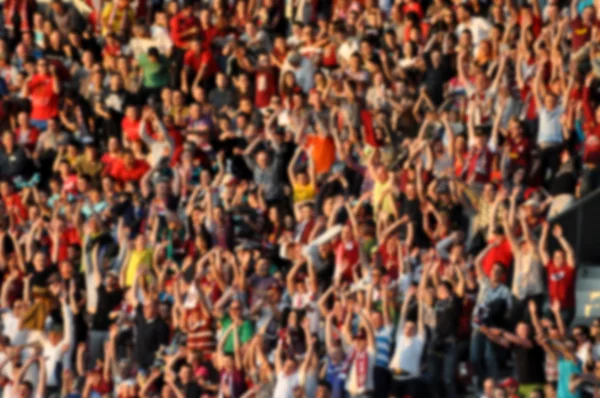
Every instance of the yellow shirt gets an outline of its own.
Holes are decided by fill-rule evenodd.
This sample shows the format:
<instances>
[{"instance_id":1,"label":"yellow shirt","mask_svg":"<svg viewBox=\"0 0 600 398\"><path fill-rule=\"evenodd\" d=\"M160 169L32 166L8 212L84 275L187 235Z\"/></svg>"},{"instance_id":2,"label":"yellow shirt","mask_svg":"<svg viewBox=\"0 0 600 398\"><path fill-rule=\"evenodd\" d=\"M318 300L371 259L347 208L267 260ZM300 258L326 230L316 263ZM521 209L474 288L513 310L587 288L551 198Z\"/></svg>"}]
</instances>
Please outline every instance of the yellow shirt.
<instances>
[{"instance_id":1,"label":"yellow shirt","mask_svg":"<svg viewBox=\"0 0 600 398\"><path fill-rule=\"evenodd\" d=\"M116 9L113 17L113 11L114 3L109 3L104 6L101 14L102 28L102 35L105 36L110 33L113 33L119 35L126 32L120 32L124 26L127 30L132 27L135 21L134 11L130 8L125 9L127 10ZM122 22L124 18L127 18L126 24Z\"/></svg>"},{"instance_id":2,"label":"yellow shirt","mask_svg":"<svg viewBox=\"0 0 600 398\"><path fill-rule=\"evenodd\" d=\"M316 195L316 191L315 187L311 184L302 185L300 184L293 184L292 189L293 187L293 199L294 203L298 203L303 201L310 200L314 199Z\"/></svg>"},{"instance_id":3,"label":"yellow shirt","mask_svg":"<svg viewBox=\"0 0 600 398\"><path fill-rule=\"evenodd\" d=\"M127 267L125 278L125 285L128 287L132 285L134 281L140 266L150 267L152 259L152 252L149 248L141 251L133 250L130 256L128 264L126 265Z\"/></svg>"},{"instance_id":4,"label":"yellow shirt","mask_svg":"<svg viewBox=\"0 0 600 398\"><path fill-rule=\"evenodd\" d=\"M378 212L379 208L385 214L394 214L395 206L392 194L390 193L386 195L384 200L384 196L389 189L391 189L391 180L386 180L385 182L381 182L375 181L373 191L373 204L375 207L375 212Z\"/></svg>"}]
</instances>

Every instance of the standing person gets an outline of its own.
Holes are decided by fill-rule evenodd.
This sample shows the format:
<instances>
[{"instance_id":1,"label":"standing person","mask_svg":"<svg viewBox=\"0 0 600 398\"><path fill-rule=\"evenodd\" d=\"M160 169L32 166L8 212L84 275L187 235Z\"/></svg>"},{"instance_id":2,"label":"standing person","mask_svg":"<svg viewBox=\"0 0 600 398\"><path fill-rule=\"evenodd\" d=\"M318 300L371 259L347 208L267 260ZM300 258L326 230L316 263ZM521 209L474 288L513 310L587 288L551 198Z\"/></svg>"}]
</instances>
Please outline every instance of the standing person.
<instances>
[{"instance_id":1,"label":"standing person","mask_svg":"<svg viewBox=\"0 0 600 398\"><path fill-rule=\"evenodd\" d=\"M145 301L137 305L135 320L135 328L136 336L134 348L134 359L137 364L140 371L148 371L154 362L155 355L161 345L167 345L169 342L169 328L166 322L158 315L158 306L155 300L149 298Z\"/></svg>"},{"instance_id":2,"label":"standing person","mask_svg":"<svg viewBox=\"0 0 600 398\"><path fill-rule=\"evenodd\" d=\"M485 275L482 265L483 259L494 246L492 242L478 256L475 261L475 266L479 288L476 304L473 313L473 333L471 339L470 356L475 372L475 384L478 388L487 376L497 379L499 375L499 368L497 348L493 344L480 329L480 325L489 326L499 326L505 321L506 315L512 304L512 296L510 290L503 282L505 269L503 265L498 263L493 266L490 278Z\"/></svg>"},{"instance_id":3,"label":"standing person","mask_svg":"<svg viewBox=\"0 0 600 398\"><path fill-rule=\"evenodd\" d=\"M142 54L138 57L137 62L140 67L143 78L141 93L141 97L145 101L150 97L158 98L161 89L169 84L169 69L167 59L162 55L161 55L156 47L150 47L146 54Z\"/></svg>"},{"instance_id":4,"label":"standing person","mask_svg":"<svg viewBox=\"0 0 600 398\"><path fill-rule=\"evenodd\" d=\"M199 35L200 29L200 25L199 21L193 14L193 1L189 0L184 0L181 11L172 16L169 22L170 33L173 44L172 54L171 73L172 78L171 85L174 87L179 87L180 72L183 66L185 52L190 48L190 41Z\"/></svg>"},{"instance_id":5,"label":"standing person","mask_svg":"<svg viewBox=\"0 0 600 398\"><path fill-rule=\"evenodd\" d=\"M48 119L54 118L58 116L60 86L57 75L55 66L50 64L46 58L40 58L36 64L36 72L23 87L22 97L30 99L31 103L31 125L37 128L41 131L45 131L48 125Z\"/></svg>"},{"instance_id":6,"label":"standing person","mask_svg":"<svg viewBox=\"0 0 600 398\"><path fill-rule=\"evenodd\" d=\"M456 390L455 373L457 361L457 350L456 346L457 342L458 324L461 306L460 299L454 294L452 286L449 281L442 281L436 288L436 301L434 306L435 316L435 327L433 331L428 363L428 371L431 378L429 382L434 396L439 397L447 397L452 398L456 396ZM437 382L441 379L443 383Z\"/></svg>"},{"instance_id":7,"label":"standing person","mask_svg":"<svg viewBox=\"0 0 600 398\"><path fill-rule=\"evenodd\" d=\"M359 307L353 308L353 314L358 316L360 321L358 330L353 336L350 329L350 322L354 316L347 316L345 323L344 322L343 336L347 344L353 346L346 362L349 367L346 384L346 389L351 398L369 398L375 389L374 372L376 357L376 349L375 334L373 327L364 310Z\"/></svg>"},{"instance_id":8,"label":"standing person","mask_svg":"<svg viewBox=\"0 0 600 398\"><path fill-rule=\"evenodd\" d=\"M417 290L413 285L406 293L402 306L395 337L395 352L389 364L389 368L393 373L394 378L392 391L395 396L417 396L419 388L419 379L421 372L421 358L425 347L426 339L425 326L423 320L423 304L421 298L417 298L418 306L417 322L407 319L407 314L409 305L415 297Z\"/></svg>"},{"instance_id":9,"label":"standing person","mask_svg":"<svg viewBox=\"0 0 600 398\"><path fill-rule=\"evenodd\" d=\"M375 287L371 281L367 291L368 299L367 310L369 313L371 323L375 332L376 354L376 360L374 372L375 396L384 396L389 392L391 376L388 366L389 365L393 340L393 327L390 314L390 309L389 296L391 292L388 284L384 284L381 288L380 292L381 300L381 311L370 309L373 298L373 291Z\"/></svg>"},{"instance_id":10,"label":"standing person","mask_svg":"<svg viewBox=\"0 0 600 398\"><path fill-rule=\"evenodd\" d=\"M547 222L542 225L542 234L540 238L540 246L539 250L541 259L546 269L548 279L547 283L550 302L558 301L560 303L561 315L565 324L569 325L575 313L575 255L572 247L563 235L562 227L556 223L552 229L553 235L561 247L555 250L551 258L547 250L547 245L548 233L550 228Z\"/></svg>"},{"instance_id":11,"label":"standing person","mask_svg":"<svg viewBox=\"0 0 600 398\"><path fill-rule=\"evenodd\" d=\"M108 339L109 333L109 328L111 321L110 314L121 302L123 298L123 294L121 290L118 286L118 276L111 272L106 273L104 281L99 267L98 250L98 244L96 244L91 256L91 265L93 268L93 274L94 286L97 291L97 306L87 309L92 316L92 320L90 333L89 352L88 350L89 357L88 368L94 368L98 360L104 359L104 342Z\"/></svg>"}]
</instances>

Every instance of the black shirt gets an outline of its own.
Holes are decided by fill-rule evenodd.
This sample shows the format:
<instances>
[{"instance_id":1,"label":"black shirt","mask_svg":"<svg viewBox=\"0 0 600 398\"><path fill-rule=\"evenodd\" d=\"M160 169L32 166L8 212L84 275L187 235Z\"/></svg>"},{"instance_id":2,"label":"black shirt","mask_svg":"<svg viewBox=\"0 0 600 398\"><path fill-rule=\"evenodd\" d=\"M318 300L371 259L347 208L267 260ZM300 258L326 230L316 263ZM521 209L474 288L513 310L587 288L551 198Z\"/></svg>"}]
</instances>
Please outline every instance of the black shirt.
<instances>
[{"instance_id":1,"label":"black shirt","mask_svg":"<svg viewBox=\"0 0 600 398\"><path fill-rule=\"evenodd\" d=\"M461 305L459 299L453 295L446 300L439 300L436 302L434 307L436 319L436 323L434 331L434 339L437 341L444 341L450 338L454 338L457 334Z\"/></svg>"},{"instance_id":2,"label":"black shirt","mask_svg":"<svg viewBox=\"0 0 600 398\"><path fill-rule=\"evenodd\" d=\"M47 288L47 280L53 273L57 272L57 268L56 264L51 264L47 266L40 272L36 271L32 263L30 262L26 264L26 268L27 274L32 274L30 284L30 288L37 287L43 288Z\"/></svg>"},{"instance_id":3,"label":"black shirt","mask_svg":"<svg viewBox=\"0 0 600 398\"><path fill-rule=\"evenodd\" d=\"M120 289L116 289L110 292L107 291L105 286L102 284L97 289L98 300L95 314L93 315L92 324L92 329L96 331L107 331L111 323L109 317L110 312L114 310L121 302L123 297L123 293Z\"/></svg>"},{"instance_id":4,"label":"black shirt","mask_svg":"<svg viewBox=\"0 0 600 398\"><path fill-rule=\"evenodd\" d=\"M143 314L141 305L138 305L135 322L136 332L136 340L134 350L134 357L140 369L149 369L153 363L156 352L161 345L167 345L169 340L169 328L165 321L157 315L155 319L151 321L147 321Z\"/></svg>"},{"instance_id":5,"label":"black shirt","mask_svg":"<svg viewBox=\"0 0 600 398\"><path fill-rule=\"evenodd\" d=\"M528 349L524 347L518 346L513 347L516 371L516 375L517 381L521 384L543 384L545 379L544 368L544 353L542 349L539 345L535 344L532 348Z\"/></svg>"}]
</instances>

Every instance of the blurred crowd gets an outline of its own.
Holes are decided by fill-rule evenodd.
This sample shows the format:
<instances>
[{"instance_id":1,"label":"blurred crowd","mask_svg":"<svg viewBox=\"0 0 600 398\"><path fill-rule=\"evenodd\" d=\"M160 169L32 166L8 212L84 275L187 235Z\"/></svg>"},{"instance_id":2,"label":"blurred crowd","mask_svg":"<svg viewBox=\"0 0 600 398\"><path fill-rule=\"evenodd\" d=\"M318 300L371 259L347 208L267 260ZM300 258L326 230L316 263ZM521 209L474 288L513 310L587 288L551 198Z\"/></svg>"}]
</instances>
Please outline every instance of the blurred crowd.
<instances>
[{"instance_id":1,"label":"blurred crowd","mask_svg":"<svg viewBox=\"0 0 600 398\"><path fill-rule=\"evenodd\" d=\"M410 397L561 398L600 397L600 319L585 325L574 322L577 257L556 218L600 186L600 8L596 0L198 0L3 0L0 21L0 380L1 397L329 398Z\"/></svg>"}]
</instances>

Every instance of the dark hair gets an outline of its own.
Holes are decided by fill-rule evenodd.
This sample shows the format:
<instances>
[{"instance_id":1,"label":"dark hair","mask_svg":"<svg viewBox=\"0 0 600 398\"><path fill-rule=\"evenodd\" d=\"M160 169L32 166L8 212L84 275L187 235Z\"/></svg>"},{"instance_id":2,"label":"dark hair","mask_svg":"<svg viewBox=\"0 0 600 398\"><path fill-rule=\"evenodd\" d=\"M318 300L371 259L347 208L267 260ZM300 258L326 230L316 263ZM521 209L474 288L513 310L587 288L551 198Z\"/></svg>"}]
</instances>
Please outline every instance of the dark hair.
<instances>
[{"instance_id":1,"label":"dark hair","mask_svg":"<svg viewBox=\"0 0 600 398\"><path fill-rule=\"evenodd\" d=\"M331 391L331 385L328 381L324 379L320 379L318 382L318 386L321 387L325 388L329 391Z\"/></svg>"}]
</instances>

